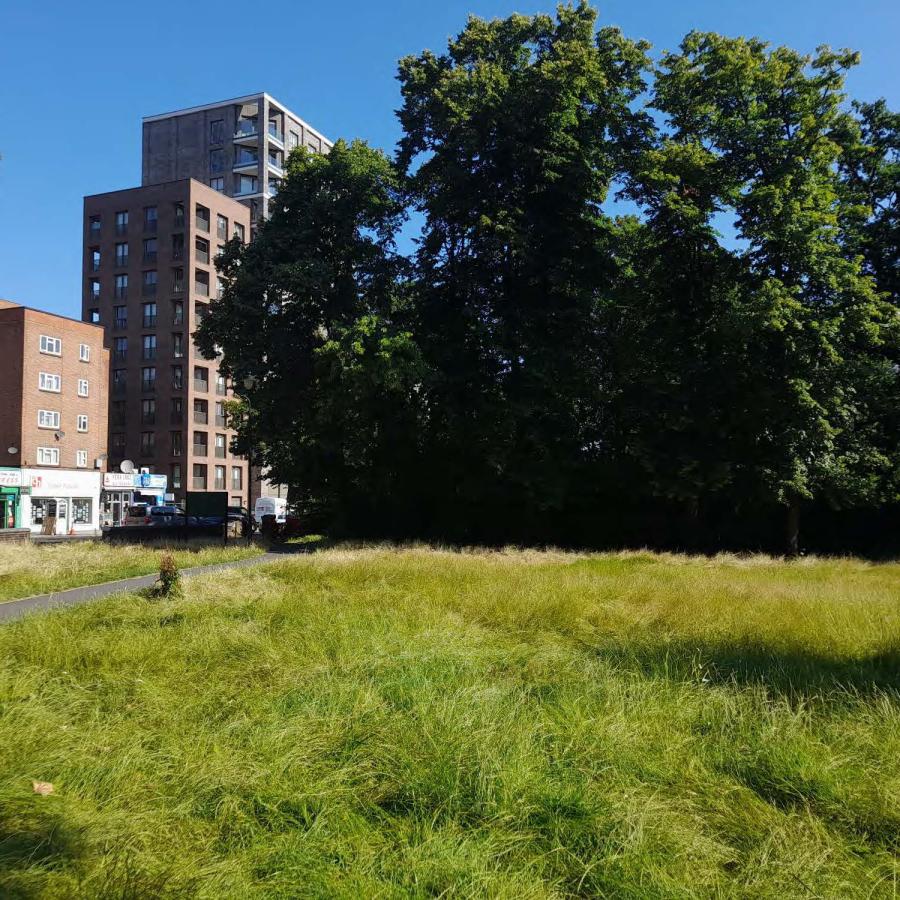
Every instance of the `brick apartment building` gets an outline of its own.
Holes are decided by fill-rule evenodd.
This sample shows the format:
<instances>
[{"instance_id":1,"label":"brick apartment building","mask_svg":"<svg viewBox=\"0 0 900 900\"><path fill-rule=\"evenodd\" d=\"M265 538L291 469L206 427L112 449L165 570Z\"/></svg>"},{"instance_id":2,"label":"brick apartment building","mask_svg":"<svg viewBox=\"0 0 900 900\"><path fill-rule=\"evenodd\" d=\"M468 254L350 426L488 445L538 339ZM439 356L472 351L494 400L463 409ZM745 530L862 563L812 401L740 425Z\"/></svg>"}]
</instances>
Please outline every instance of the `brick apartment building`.
<instances>
[{"instance_id":1,"label":"brick apartment building","mask_svg":"<svg viewBox=\"0 0 900 900\"><path fill-rule=\"evenodd\" d=\"M142 468L168 476L169 491L182 501L187 490L227 491L231 504L246 505L249 483L246 460L231 453L230 446L234 433L227 425L224 402L232 395L214 360L203 358L191 339L218 289L214 258L225 241L236 235L244 241L250 236L250 208L189 177L170 182L88 196L84 200L84 253L83 320L102 327L111 356L109 380L109 462L114 471L125 458Z\"/></svg>"},{"instance_id":2,"label":"brick apartment building","mask_svg":"<svg viewBox=\"0 0 900 900\"><path fill-rule=\"evenodd\" d=\"M109 354L105 347L102 327L0 300L0 495L0 528L19 526L40 532L51 519L56 525L54 533L98 531L101 476L106 464Z\"/></svg>"}]
</instances>

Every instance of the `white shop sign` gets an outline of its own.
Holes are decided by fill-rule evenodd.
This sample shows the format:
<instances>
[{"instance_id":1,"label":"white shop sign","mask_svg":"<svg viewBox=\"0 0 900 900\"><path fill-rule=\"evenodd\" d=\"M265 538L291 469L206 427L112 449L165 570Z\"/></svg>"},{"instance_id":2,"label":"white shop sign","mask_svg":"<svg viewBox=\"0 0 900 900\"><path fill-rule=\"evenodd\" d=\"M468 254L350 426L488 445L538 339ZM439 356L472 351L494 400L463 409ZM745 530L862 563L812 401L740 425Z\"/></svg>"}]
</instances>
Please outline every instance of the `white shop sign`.
<instances>
[{"instance_id":1,"label":"white shop sign","mask_svg":"<svg viewBox=\"0 0 900 900\"><path fill-rule=\"evenodd\" d=\"M101 472L85 472L61 470L47 470L23 469L23 485L31 488L31 495L51 497L62 496L82 496L86 497L99 496L101 485Z\"/></svg>"},{"instance_id":2,"label":"white shop sign","mask_svg":"<svg viewBox=\"0 0 900 900\"><path fill-rule=\"evenodd\" d=\"M18 487L22 485L22 472L18 469L0 469L0 486L9 487Z\"/></svg>"},{"instance_id":3,"label":"white shop sign","mask_svg":"<svg viewBox=\"0 0 900 900\"><path fill-rule=\"evenodd\" d=\"M118 490L131 490L134 486L135 477L133 473L108 472L103 475L103 487L107 489Z\"/></svg>"}]
</instances>

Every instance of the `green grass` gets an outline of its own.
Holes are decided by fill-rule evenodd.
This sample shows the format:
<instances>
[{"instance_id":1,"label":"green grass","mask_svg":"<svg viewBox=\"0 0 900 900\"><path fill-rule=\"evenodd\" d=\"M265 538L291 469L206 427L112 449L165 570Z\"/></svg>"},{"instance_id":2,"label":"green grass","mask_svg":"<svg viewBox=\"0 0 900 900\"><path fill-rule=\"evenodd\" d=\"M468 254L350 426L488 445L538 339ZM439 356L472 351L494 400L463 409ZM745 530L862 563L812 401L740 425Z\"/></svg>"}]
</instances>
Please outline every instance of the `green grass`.
<instances>
[{"instance_id":1,"label":"green grass","mask_svg":"<svg viewBox=\"0 0 900 900\"><path fill-rule=\"evenodd\" d=\"M0 895L7 897L509 897L896 897L900 888L900 566L844 561L701 560L639 554L588 556L530 552L453 554L432 550L336 549L257 568L190 579L182 601L156 603L129 596L26 619L0 628ZM54 783L50 797L32 793L32 779Z\"/></svg>"},{"instance_id":2,"label":"green grass","mask_svg":"<svg viewBox=\"0 0 900 900\"><path fill-rule=\"evenodd\" d=\"M0 543L0 602L58 591L76 587L148 574L158 571L161 557L166 548L158 545L141 545L111 544L98 541L80 541L60 544ZM263 553L261 549L236 543L225 547L220 543L198 542L186 545L177 545L171 549L179 566L184 568L236 560Z\"/></svg>"}]
</instances>

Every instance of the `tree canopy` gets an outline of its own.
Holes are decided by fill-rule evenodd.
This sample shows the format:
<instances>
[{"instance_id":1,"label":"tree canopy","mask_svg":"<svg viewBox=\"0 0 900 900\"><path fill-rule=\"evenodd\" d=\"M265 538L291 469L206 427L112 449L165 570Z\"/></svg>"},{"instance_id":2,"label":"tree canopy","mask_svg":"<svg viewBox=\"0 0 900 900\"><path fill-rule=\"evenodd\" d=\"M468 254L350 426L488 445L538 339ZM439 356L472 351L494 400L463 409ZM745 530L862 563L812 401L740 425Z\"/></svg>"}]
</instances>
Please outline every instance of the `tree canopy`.
<instances>
[{"instance_id":1,"label":"tree canopy","mask_svg":"<svg viewBox=\"0 0 900 900\"><path fill-rule=\"evenodd\" d=\"M334 532L475 541L652 542L662 521L681 546L753 541L736 523L784 516L788 549L796 550L800 507L875 508L898 500L898 202L900 118L881 101L848 104L844 73L859 61L854 53L820 48L813 57L751 39L691 32L678 49L653 60L648 44L597 24L595 11L582 1L546 15L470 20L442 55L428 51L399 61L401 139L393 158L358 141L338 143L325 157L295 150L271 216L248 247L230 244L220 263L225 290L196 335L202 349L216 351L235 386L240 447L290 488L300 509L323 513ZM397 249L410 216L422 226L409 253Z\"/></svg>"}]
</instances>

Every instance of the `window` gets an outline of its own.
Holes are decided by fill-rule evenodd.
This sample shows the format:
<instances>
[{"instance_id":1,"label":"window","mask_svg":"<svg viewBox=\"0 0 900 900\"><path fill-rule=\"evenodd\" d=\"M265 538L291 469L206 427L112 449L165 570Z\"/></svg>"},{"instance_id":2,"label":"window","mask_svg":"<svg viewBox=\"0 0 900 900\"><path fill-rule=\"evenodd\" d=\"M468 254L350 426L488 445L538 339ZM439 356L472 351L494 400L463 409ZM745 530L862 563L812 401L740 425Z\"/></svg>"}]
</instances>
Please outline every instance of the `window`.
<instances>
[{"instance_id":1,"label":"window","mask_svg":"<svg viewBox=\"0 0 900 900\"><path fill-rule=\"evenodd\" d=\"M113 393L120 395L125 393L127 385L127 371L124 369L114 369L113 372L112 385Z\"/></svg>"},{"instance_id":2,"label":"window","mask_svg":"<svg viewBox=\"0 0 900 900\"><path fill-rule=\"evenodd\" d=\"M99 238L101 230L101 217L98 215L93 215L89 217L89 232L91 239L95 240Z\"/></svg>"},{"instance_id":3,"label":"window","mask_svg":"<svg viewBox=\"0 0 900 900\"><path fill-rule=\"evenodd\" d=\"M92 520L92 500L88 498L73 498L72 503L72 520L74 524L90 525Z\"/></svg>"},{"instance_id":4,"label":"window","mask_svg":"<svg viewBox=\"0 0 900 900\"><path fill-rule=\"evenodd\" d=\"M198 327L201 325L208 313L208 304L197 302L195 305L195 320Z\"/></svg>"},{"instance_id":5,"label":"window","mask_svg":"<svg viewBox=\"0 0 900 900\"><path fill-rule=\"evenodd\" d=\"M179 390L183 389L183 366L177 365L172 367L172 383L173 389Z\"/></svg>"},{"instance_id":6,"label":"window","mask_svg":"<svg viewBox=\"0 0 900 900\"><path fill-rule=\"evenodd\" d=\"M226 467L221 465L216 465L214 471L214 490L219 491L224 491L226 488L225 482L226 474Z\"/></svg>"},{"instance_id":7,"label":"window","mask_svg":"<svg viewBox=\"0 0 900 900\"><path fill-rule=\"evenodd\" d=\"M210 230L210 212L208 208L200 204L195 204L195 223L198 229L207 232Z\"/></svg>"},{"instance_id":8,"label":"window","mask_svg":"<svg viewBox=\"0 0 900 900\"><path fill-rule=\"evenodd\" d=\"M212 144L220 144L224 142L225 128L224 118L210 121L210 135L209 142Z\"/></svg>"},{"instance_id":9,"label":"window","mask_svg":"<svg viewBox=\"0 0 900 900\"><path fill-rule=\"evenodd\" d=\"M174 358L182 358L184 355L184 342L182 333L172 333L172 350Z\"/></svg>"},{"instance_id":10,"label":"window","mask_svg":"<svg viewBox=\"0 0 900 900\"><path fill-rule=\"evenodd\" d=\"M126 234L128 229L128 224L129 218L128 211L120 211L115 213L116 230L116 234L120 236Z\"/></svg>"},{"instance_id":11,"label":"window","mask_svg":"<svg viewBox=\"0 0 900 900\"><path fill-rule=\"evenodd\" d=\"M126 445L126 435L123 433L116 433L112 435L112 440L113 454L114 458L121 458L124 456Z\"/></svg>"},{"instance_id":12,"label":"window","mask_svg":"<svg viewBox=\"0 0 900 900\"><path fill-rule=\"evenodd\" d=\"M174 457L179 457L183 455L183 446L182 431L174 431L170 433L171 451L171 455Z\"/></svg>"},{"instance_id":13,"label":"window","mask_svg":"<svg viewBox=\"0 0 900 900\"><path fill-rule=\"evenodd\" d=\"M144 230L149 233L155 233L157 230L157 207L154 206L144 207Z\"/></svg>"},{"instance_id":14,"label":"window","mask_svg":"<svg viewBox=\"0 0 900 900\"><path fill-rule=\"evenodd\" d=\"M172 292L176 294L182 294L184 291L184 271L182 268L172 269Z\"/></svg>"},{"instance_id":15,"label":"window","mask_svg":"<svg viewBox=\"0 0 900 900\"><path fill-rule=\"evenodd\" d=\"M77 389L78 396L83 397L89 397L89 383L88 379L79 379Z\"/></svg>"},{"instance_id":16,"label":"window","mask_svg":"<svg viewBox=\"0 0 900 900\"><path fill-rule=\"evenodd\" d=\"M157 304L154 302L149 302L142 304L142 328L155 328L157 323Z\"/></svg>"},{"instance_id":17,"label":"window","mask_svg":"<svg viewBox=\"0 0 900 900\"><path fill-rule=\"evenodd\" d=\"M89 321L93 324L100 324L100 309L90 309L89 312Z\"/></svg>"},{"instance_id":18,"label":"window","mask_svg":"<svg viewBox=\"0 0 900 900\"><path fill-rule=\"evenodd\" d=\"M151 392L155 391L156 373L155 367L144 367L142 370L142 392Z\"/></svg>"},{"instance_id":19,"label":"window","mask_svg":"<svg viewBox=\"0 0 900 900\"><path fill-rule=\"evenodd\" d=\"M173 464L171 467L171 482L173 489L180 489L182 485L182 468L180 464Z\"/></svg>"},{"instance_id":20,"label":"window","mask_svg":"<svg viewBox=\"0 0 900 900\"><path fill-rule=\"evenodd\" d=\"M40 335L40 352L45 354L59 356L61 355L62 347L61 339L44 335Z\"/></svg>"},{"instance_id":21,"label":"window","mask_svg":"<svg viewBox=\"0 0 900 900\"><path fill-rule=\"evenodd\" d=\"M198 269L195 272L195 286L196 292L202 296L209 296L209 273Z\"/></svg>"},{"instance_id":22,"label":"window","mask_svg":"<svg viewBox=\"0 0 900 900\"><path fill-rule=\"evenodd\" d=\"M226 427L227 425L224 403L217 401L215 404L215 425L222 427Z\"/></svg>"},{"instance_id":23,"label":"window","mask_svg":"<svg viewBox=\"0 0 900 900\"><path fill-rule=\"evenodd\" d=\"M256 176L243 175L239 174L235 176L235 195L253 194L258 192L257 184L258 180Z\"/></svg>"},{"instance_id":24,"label":"window","mask_svg":"<svg viewBox=\"0 0 900 900\"><path fill-rule=\"evenodd\" d=\"M60 412L40 409L38 411L38 427L45 429L59 429L60 425Z\"/></svg>"},{"instance_id":25,"label":"window","mask_svg":"<svg viewBox=\"0 0 900 900\"><path fill-rule=\"evenodd\" d=\"M177 397L173 397L170 401L170 419L172 423L178 424L183 421L184 413L183 398Z\"/></svg>"},{"instance_id":26,"label":"window","mask_svg":"<svg viewBox=\"0 0 900 900\"><path fill-rule=\"evenodd\" d=\"M87 467L88 454L86 450L76 450L76 467L81 468Z\"/></svg>"},{"instance_id":27,"label":"window","mask_svg":"<svg viewBox=\"0 0 900 900\"><path fill-rule=\"evenodd\" d=\"M184 322L184 308L183 301L172 301L172 325L182 325Z\"/></svg>"},{"instance_id":28,"label":"window","mask_svg":"<svg viewBox=\"0 0 900 900\"><path fill-rule=\"evenodd\" d=\"M224 282L221 278L217 276L216 279L216 299L221 299L223 296L225 287Z\"/></svg>"},{"instance_id":29,"label":"window","mask_svg":"<svg viewBox=\"0 0 900 900\"><path fill-rule=\"evenodd\" d=\"M209 186L214 190L223 194L225 190L224 177L217 176L210 178L209 182Z\"/></svg>"},{"instance_id":30,"label":"window","mask_svg":"<svg viewBox=\"0 0 900 900\"><path fill-rule=\"evenodd\" d=\"M99 300L101 288L100 280L92 277L89 281L89 291L91 299L95 301Z\"/></svg>"},{"instance_id":31,"label":"window","mask_svg":"<svg viewBox=\"0 0 900 900\"><path fill-rule=\"evenodd\" d=\"M206 240L199 237L195 239L195 260L202 263L208 263L210 258L209 251L209 242Z\"/></svg>"},{"instance_id":32,"label":"window","mask_svg":"<svg viewBox=\"0 0 900 900\"><path fill-rule=\"evenodd\" d=\"M177 233L172 235L172 256L175 261L184 259L184 233Z\"/></svg>"},{"instance_id":33,"label":"window","mask_svg":"<svg viewBox=\"0 0 900 900\"><path fill-rule=\"evenodd\" d=\"M80 344L79 349L79 360L83 362L90 362L90 354L91 356L90 346L86 344Z\"/></svg>"},{"instance_id":34,"label":"window","mask_svg":"<svg viewBox=\"0 0 900 900\"><path fill-rule=\"evenodd\" d=\"M156 335L142 335L142 359L147 360L152 360L156 358L157 350L157 340Z\"/></svg>"},{"instance_id":35,"label":"window","mask_svg":"<svg viewBox=\"0 0 900 900\"><path fill-rule=\"evenodd\" d=\"M90 267L91 271L97 271L100 269L101 261L101 256L99 247L94 247L89 249L90 257Z\"/></svg>"},{"instance_id":36,"label":"window","mask_svg":"<svg viewBox=\"0 0 900 900\"><path fill-rule=\"evenodd\" d=\"M184 228L184 205L180 202L175 202L173 208L174 219L173 222L175 228Z\"/></svg>"},{"instance_id":37,"label":"window","mask_svg":"<svg viewBox=\"0 0 900 900\"><path fill-rule=\"evenodd\" d=\"M140 452L142 456L155 456L155 432L142 432L141 437Z\"/></svg>"},{"instance_id":38,"label":"window","mask_svg":"<svg viewBox=\"0 0 900 900\"><path fill-rule=\"evenodd\" d=\"M143 399L141 402L141 420L144 425L155 424L156 416L156 399Z\"/></svg>"},{"instance_id":39,"label":"window","mask_svg":"<svg viewBox=\"0 0 900 900\"><path fill-rule=\"evenodd\" d=\"M289 135L289 149L291 150L296 149L299 145L299 133L290 130Z\"/></svg>"},{"instance_id":40,"label":"window","mask_svg":"<svg viewBox=\"0 0 900 900\"><path fill-rule=\"evenodd\" d=\"M193 419L196 424L208 424L208 401L201 399L194 399L193 404Z\"/></svg>"},{"instance_id":41,"label":"window","mask_svg":"<svg viewBox=\"0 0 900 900\"><path fill-rule=\"evenodd\" d=\"M128 274L117 274L115 277L114 295L116 299L124 299L127 297L128 279Z\"/></svg>"},{"instance_id":42,"label":"window","mask_svg":"<svg viewBox=\"0 0 900 900\"><path fill-rule=\"evenodd\" d=\"M148 238L143 240L143 262L152 263L157 261L158 253L158 242L156 238Z\"/></svg>"},{"instance_id":43,"label":"window","mask_svg":"<svg viewBox=\"0 0 900 900\"><path fill-rule=\"evenodd\" d=\"M207 480L206 474L207 470L206 465L194 463L192 468L193 474L192 482L194 490L206 490Z\"/></svg>"},{"instance_id":44,"label":"window","mask_svg":"<svg viewBox=\"0 0 900 900\"><path fill-rule=\"evenodd\" d=\"M208 369L204 367L195 366L193 375L194 379L194 389L206 392L209 386L208 377Z\"/></svg>"},{"instance_id":45,"label":"window","mask_svg":"<svg viewBox=\"0 0 900 900\"><path fill-rule=\"evenodd\" d=\"M59 449L54 447L37 447L37 465L59 466Z\"/></svg>"},{"instance_id":46,"label":"window","mask_svg":"<svg viewBox=\"0 0 900 900\"><path fill-rule=\"evenodd\" d=\"M227 442L226 435L217 433L215 436L214 448L215 456L222 459L226 458L227 448Z\"/></svg>"},{"instance_id":47,"label":"window","mask_svg":"<svg viewBox=\"0 0 900 900\"><path fill-rule=\"evenodd\" d=\"M117 243L115 246L115 265L118 267L122 267L127 266L129 251L128 253L129 245L126 243Z\"/></svg>"},{"instance_id":48,"label":"window","mask_svg":"<svg viewBox=\"0 0 900 900\"><path fill-rule=\"evenodd\" d=\"M231 481L231 490L242 490L242 468L233 465L231 472L232 476Z\"/></svg>"},{"instance_id":49,"label":"window","mask_svg":"<svg viewBox=\"0 0 900 900\"><path fill-rule=\"evenodd\" d=\"M114 329L123 330L127 329L128 319L126 306L123 305L114 307ZM117 338L117 347L119 341L123 342L122 350L127 349L127 338Z\"/></svg>"},{"instance_id":50,"label":"window","mask_svg":"<svg viewBox=\"0 0 900 900\"><path fill-rule=\"evenodd\" d=\"M126 424L127 407L125 401L113 401L111 405L111 414L112 424L121 426Z\"/></svg>"},{"instance_id":51,"label":"window","mask_svg":"<svg viewBox=\"0 0 900 900\"><path fill-rule=\"evenodd\" d=\"M195 431L193 434L193 452L195 456L207 456L208 452L208 440L207 433L202 431Z\"/></svg>"},{"instance_id":52,"label":"window","mask_svg":"<svg viewBox=\"0 0 900 900\"><path fill-rule=\"evenodd\" d=\"M83 433L88 432L88 416L85 414L77 414L77 431Z\"/></svg>"},{"instance_id":53,"label":"window","mask_svg":"<svg viewBox=\"0 0 900 900\"><path fill-rule=\"evenodd\" d=\"M215 390L217 395L221 396L225 396L227 393L227 388L225 375L217 374L216 379L216 386Z\"/></svg>"},{"instance_id":54,"label":"window","mask_svg":"<svg viewBox=\"0 0 900 900\"><path fill-rule=\"evenodd\" d=\"M228 239L228 218L217 213L217 236L219 239L226 240Z\"/></svg>"},{"instance_id":55,"label":"window","mask_svg":"<svg viewBox=\"0 0 900 900\"><path fill-rule=\"evenodd\" d=\"M238 223L234 223L234 236L237 237L243 244L245 237L245 229L243 224Z\"/></svg>"},{"instance_id":56,"label":"window","mask_svg":"<svg viewBox=\"0 0 900 900\"><path fill-rule=\"evenodd\" d=\"M59 393L61 390L61 375L43 372L39 372L39 390L48 392Z\"/></svg>"},{"instance_id":57,"label":"window","mask_svg":"<svg viewBox=\"0 0 900 900\"><path fill-rule=\"evenodd\" d=\"M156 295L157 291L158 274L156 270L143 271L142 282L142 292L144 296L152 296Z\"/></svg>"},{"instance_id":58,"label":"window","mask_svg":"<svg viewBox=\"0 0 900 900\"><path fill-rule=\"evenodd\" d=\"M114 359L117 361L123 361L127 359L127 355L128 341L127 337L116 337L113 344L114 348Z\"/></svg>"},{"instance_id":59,"label":"window","mask_svg":"<svg viewBox=\"0 0 900 900\"><path fill-rule=\"evenodd\" d=\"M223 149L214 149L209 151L209 169L210 173L220 173L224 171L225 163Z\"/></svg>"}]
</instances>

